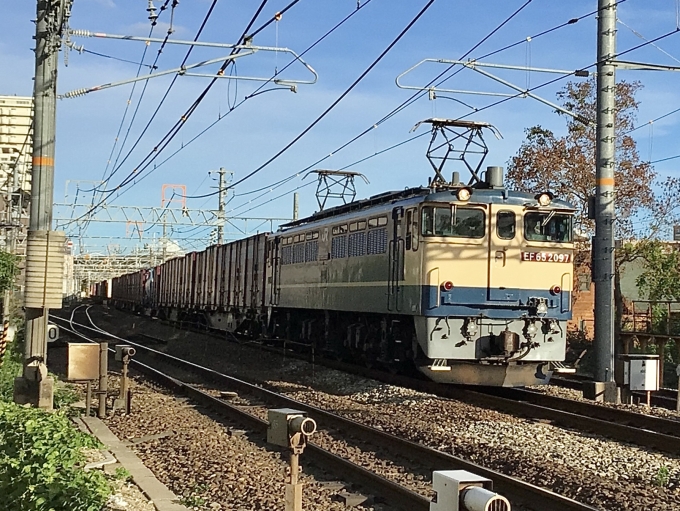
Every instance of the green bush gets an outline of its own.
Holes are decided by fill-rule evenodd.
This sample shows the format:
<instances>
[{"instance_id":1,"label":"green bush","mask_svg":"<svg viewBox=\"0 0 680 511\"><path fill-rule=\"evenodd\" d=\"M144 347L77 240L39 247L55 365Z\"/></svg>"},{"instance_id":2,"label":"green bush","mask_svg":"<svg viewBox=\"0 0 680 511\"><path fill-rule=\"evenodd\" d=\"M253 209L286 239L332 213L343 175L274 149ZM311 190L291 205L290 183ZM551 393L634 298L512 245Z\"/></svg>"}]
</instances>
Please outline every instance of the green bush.
<instances>
[{"instance_id":1,"label":"green bush","mask_svg":"<svg viewBox=\"0 0 680 511\"><path fill-rule=\"evenodd\" d=\"M13 398L14 378L21 375L23 355L22 351L23 347L23 329L16 336L15 341L9 343L0 368L0 401L12 402Z\"/></svg>"},{"instance_id":2,"label":"green bush","mask_svg":"<svg viewBox=\"0 0 680 511\"><path fill-rule=\"evenodd\" d=\"M22 407L9 403L0 402L0 496L0 511L98 511L104 504L110 492L110 487L103 472L81 470L86 459L80 450L84 448L99 448L97 440L76 430L63 412L48 413L38 409Z\"/></svg>"}]
</instances>

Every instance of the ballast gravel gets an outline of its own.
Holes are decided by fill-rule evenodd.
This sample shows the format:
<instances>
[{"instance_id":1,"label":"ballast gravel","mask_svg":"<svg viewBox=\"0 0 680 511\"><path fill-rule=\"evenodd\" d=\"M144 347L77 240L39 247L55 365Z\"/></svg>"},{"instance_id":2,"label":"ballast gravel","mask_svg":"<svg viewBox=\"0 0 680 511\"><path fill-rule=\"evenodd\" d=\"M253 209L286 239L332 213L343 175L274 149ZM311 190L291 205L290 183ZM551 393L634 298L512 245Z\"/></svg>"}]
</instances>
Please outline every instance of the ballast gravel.
<instances>
[{"instance_id":1,"label":"ballast gravel","mask_svg":"<svg viewBox=\"0 0 680 511\"><path fill-rule=\"evenodd\" d=\"M132 415L115 414L106 419L107 425L121 440L132 440L151 435L159 435L163 438L131 444L130 448L134 450L148 468L179 497L181 503L193 509L248 511L253 510L284 510L284 479L287 472L287 462L280 452L265 447L262 439L246 435L236 428L231 428L225 419L213 420L211 411L198 409L190 402L133 380L132 387L134 396ZM335 497L337 490L324 487L317 478L304 471L300 480L304 483L303 509L323 511L346 509ZM373 507L358 506L357 510L384 510L380 505Z\"/></svg>"},{"instance_id":2,"label":"ballast gravel","mask_svg":"<svg viewBox=\"0 0 680 511\"><path fill-rule=\"evenodd\" d=\"M473 461L602 509L621 510L663 510L680 509L680 459L653 451L535 420L522 418L460 402L385 384L264 351L248 344L240 344L206 335L175 328L162 322L110 309L92 314L98 326L124 337L138 332L167 340L169 344L156 347L172 354L238 377L260 382L276 391L367 424Z\"/></svg>"}]
</instances>

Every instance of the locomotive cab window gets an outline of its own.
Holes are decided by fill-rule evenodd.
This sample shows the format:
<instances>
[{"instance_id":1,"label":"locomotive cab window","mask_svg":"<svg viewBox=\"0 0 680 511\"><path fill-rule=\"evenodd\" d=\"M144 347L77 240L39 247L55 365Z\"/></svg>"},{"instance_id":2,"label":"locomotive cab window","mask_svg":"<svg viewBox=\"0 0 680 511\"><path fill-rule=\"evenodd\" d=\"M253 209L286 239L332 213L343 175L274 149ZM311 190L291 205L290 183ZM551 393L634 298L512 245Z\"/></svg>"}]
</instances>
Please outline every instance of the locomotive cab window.
<instances>
[{"instance_id":1,"label":"locomotive cab window","mask_svg":"<svg viewBox=\"0 0 680 511\"><path fill-rule=\"evenodd\" d=\"M485 214L483 210L475 208L453 206L447 207L439 207L427 206L422 209L422 232L424 236L442 236L447 237L470 238L476 239L484 237L485 233Z\"/></svg>"},{"instance_id":2,"label":"locomotive cab window","mask_svg":"<svg viewBox=\"0 0 680 511\"><path fill-rule=\"evenodd\" d=\"M555 242L562 243L567 243L572 241L572 216L567 214L558 214L553 211L549 213L545 212L530 212L525 214L524 221L524 236L529 241Z\"/></svg>"},{"instance_id":3,"label":"locomotive cab window","mask_svg":"<svg viewBox=\"0 0 680 511\"><path fill-rule=\"evenodd\" d=\"M516 222L516 217L514 212L510 211L501 211L497 213L496 224L496 230L498 238L509 240L515 238Z\"/></svg>"}]
</instances>

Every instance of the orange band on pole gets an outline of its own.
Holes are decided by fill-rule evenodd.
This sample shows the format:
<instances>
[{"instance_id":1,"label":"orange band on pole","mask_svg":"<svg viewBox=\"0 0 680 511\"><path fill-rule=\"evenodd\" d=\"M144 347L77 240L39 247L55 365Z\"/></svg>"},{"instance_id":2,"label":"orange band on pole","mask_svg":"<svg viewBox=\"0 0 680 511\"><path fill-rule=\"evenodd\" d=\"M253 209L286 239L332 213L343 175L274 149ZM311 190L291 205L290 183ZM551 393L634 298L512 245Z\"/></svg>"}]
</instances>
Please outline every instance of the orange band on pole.
<instances>
[{"instance_id":1,"label":"orange band on pole","mask_svg":"<svg viewBox=\"0 0 680 511\"><path fill-rule=\"evenodd\" d=\"M54 166L54 159L49 157L35 157L35 155L32 159L32 164L36 166Z\"/></svg>"},{"instance_id":2,"label":"orange band on pole","mask_svg":"<svg viewBox=\"0 0 680 511\"><path fill-rule=\"evenodd\" d=\"M615 182L614 178L601 178L597 180L597 184L600 185L612 185L612 187L615 183Z\"/></svg>"}]
</instances>

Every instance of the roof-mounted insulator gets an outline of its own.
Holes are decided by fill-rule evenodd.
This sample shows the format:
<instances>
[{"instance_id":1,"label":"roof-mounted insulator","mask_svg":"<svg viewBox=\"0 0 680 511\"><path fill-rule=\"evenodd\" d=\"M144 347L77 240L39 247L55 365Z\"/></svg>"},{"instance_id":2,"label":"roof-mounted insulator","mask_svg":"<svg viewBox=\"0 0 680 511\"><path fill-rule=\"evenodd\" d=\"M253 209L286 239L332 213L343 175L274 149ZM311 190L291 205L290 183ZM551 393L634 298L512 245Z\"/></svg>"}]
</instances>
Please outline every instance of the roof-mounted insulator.
<instances>
[{"instance_id":1,"label":"roof-mounted insulator","mask_svg":"<svg viewBox=\"0 0 680 511\"><path fill-rule=\"evenodd\" d=\"M146 9L149 14L148 18L151 22L154 26L158 17L158 14L156 9L153 3L153 0L148 0L148 5L147 9Z\"/></svg>"}]
</instances>

